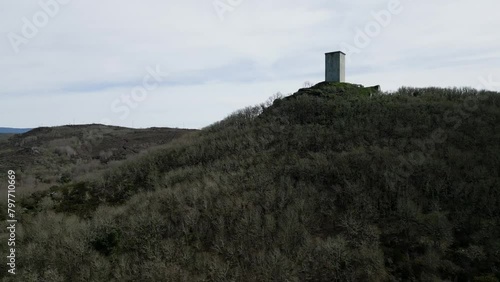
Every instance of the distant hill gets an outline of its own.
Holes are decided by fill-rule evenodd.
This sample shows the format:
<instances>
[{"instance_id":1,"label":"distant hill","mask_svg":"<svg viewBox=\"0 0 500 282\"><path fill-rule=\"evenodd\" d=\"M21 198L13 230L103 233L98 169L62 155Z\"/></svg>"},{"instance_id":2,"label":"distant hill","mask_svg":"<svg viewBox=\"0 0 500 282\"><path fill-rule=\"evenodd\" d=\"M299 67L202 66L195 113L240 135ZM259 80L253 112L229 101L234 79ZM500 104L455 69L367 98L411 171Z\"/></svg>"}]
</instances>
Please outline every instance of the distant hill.
<instances>
[{"instance_id":1,"label":"distant hill","mask_svg":"<svg viewBox=\"0 0 500 282\"><path fill-rule=\"evenodd\" d=\"M2 152L25 160L21 167L34 162L36 170L29 169L19 175L19 191L33 191L16 198L16 213L22 225L15 243L19 248L17 281L333 281L477 281L498 282L500 278L500 93L463 88L402 88L394 93L382 93L373 88L345 83L321 83L301 90L290 96L243 109L200 131L152 130L141 131L97 126L86 128L42 128L9 138L10 145ZM0 265L0 279L10 281L6 263ZM8 253L8 244L0 244L0 253ZM50 180L48 187L32 186ZM8 239L8 231L5 227L0 235ZM6 220L7 212L0 212L0 220ZM135 149L143 154L126 155ZM154 151L148 148L163 141ZM0 211L8 211L4 203Z\"/></svg>"},{"instance_id":2,"label":"distant hill","mask_svg":"<svg viewBox=\"0 0 500 282\"><path fill-rule=\"evenodd\" d=\"M166 144L179 137L194 130L170 128L160 128L136 129L96 124L88 125L72 125L53 127L44 127L36 128L22 134L5 134L0 134L0 140L3 144L0 148L0 171L15 170L22 174L25 182L32 189L40 190L65 181L87 178L95 178L102 171L108 168L110 164L114 165L162 145ZM1 139L2 135L9 137Z\"/></svg>"},{"instance_id":3,"label":"distant hill","mask_svg":"<svg viewBox=\"0 0 500 282\"><path fill-rule=\"evenodd\" d=\"M33 129L29 128L16 128L0 127L0 134L20 134L25 133Z\"/></svg>"}]
</instances>

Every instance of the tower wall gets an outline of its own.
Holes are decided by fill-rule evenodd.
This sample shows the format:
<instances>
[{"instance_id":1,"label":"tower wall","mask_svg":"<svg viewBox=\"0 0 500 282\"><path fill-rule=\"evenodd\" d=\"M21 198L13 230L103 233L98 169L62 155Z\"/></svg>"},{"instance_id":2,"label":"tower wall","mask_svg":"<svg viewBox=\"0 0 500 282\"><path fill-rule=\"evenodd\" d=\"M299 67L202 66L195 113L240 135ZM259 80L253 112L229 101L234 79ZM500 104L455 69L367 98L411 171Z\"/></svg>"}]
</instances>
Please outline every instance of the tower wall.
<instances>
[{"instance_id":1,"label":"tower wall","mask_svg":"<svg viewBox=\"0 0 500 282\"><path fill-rule=\"evenodd\" d=\"M325 60L326 64L325 73L325 81L330 82L345 82L345 53L338 51L336 52L326 53L325 56L326 56Z\"/></svg>"}]
</instances>

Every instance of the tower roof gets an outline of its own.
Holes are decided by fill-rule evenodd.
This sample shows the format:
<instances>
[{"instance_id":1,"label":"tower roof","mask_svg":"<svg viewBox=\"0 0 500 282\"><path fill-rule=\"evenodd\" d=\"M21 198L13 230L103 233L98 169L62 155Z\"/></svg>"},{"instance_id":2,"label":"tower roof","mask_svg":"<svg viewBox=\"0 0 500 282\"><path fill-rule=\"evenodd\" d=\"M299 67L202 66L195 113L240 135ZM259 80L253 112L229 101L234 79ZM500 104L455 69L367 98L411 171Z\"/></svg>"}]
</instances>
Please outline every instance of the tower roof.
<instances>
[{"instance_id":1,"label":"tower roof","mask_svg":"<svg viewBox=\"0 0 500 282\"><path fill-rule=\"evenodd\" d=\"M327 54L331 54L340 53L346 55L344 52L340 51L335 51L333 52L329 52L324 54L326 55Z\"/></svg>"}]
</instances>

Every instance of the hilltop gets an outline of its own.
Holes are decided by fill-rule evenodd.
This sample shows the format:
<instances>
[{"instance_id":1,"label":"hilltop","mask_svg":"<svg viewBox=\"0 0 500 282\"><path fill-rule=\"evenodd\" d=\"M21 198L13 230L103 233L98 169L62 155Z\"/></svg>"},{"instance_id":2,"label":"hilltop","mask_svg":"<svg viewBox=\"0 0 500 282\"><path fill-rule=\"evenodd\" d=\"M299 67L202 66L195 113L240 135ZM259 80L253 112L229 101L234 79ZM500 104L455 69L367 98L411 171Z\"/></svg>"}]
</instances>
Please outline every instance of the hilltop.
<instances>
[{"instance_id":1,"label":"hilltop","mask_svg":"<svg viewBox=\"0 0 500 282\"><path fill-rule=\"evenodd\" d=\"M26 281L46 280L51 281L500 281L500 93L463 88L402 88L393 93L382 93L376 88L344 83L321 83L310 88L301 89L288 97L276 97L264 104L243 109L202 130L183 135L147 153L108 169L99 178L71 180L21 198L23 231L19 244L26 247L19 255L19 276ZM0 267L1 273L5 273L6 265Z\"/></svg>"}]
</instances>

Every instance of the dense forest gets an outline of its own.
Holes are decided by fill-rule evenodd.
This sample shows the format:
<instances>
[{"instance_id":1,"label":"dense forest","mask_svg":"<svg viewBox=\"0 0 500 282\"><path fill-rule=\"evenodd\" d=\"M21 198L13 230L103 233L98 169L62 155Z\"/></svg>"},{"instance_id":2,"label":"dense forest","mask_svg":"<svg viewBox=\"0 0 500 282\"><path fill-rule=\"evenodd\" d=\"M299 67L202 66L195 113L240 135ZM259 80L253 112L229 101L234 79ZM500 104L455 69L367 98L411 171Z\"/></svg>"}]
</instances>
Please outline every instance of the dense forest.
<instances>
[{"instance_id":1,"label":"dense forest","mask_svg":"<svg viewBox=\"0 0 500 282\"><path fill-rule=\"evenodd\" d=\"M189 133L138 158L109 169L93 180L63 183L19 198L21 204L17 246L18 274L14 277L8 274L5 262L0 265L1 281L485 281L500 281L500 94L466 88L402 88L393 93L379 92L375 89L344 83L321 83L301 90L288 97L276 97L263 104L243 109L200 131ZM2 254L7 253L7 244L1 244Z\"/></svg>"}]
</instances>

